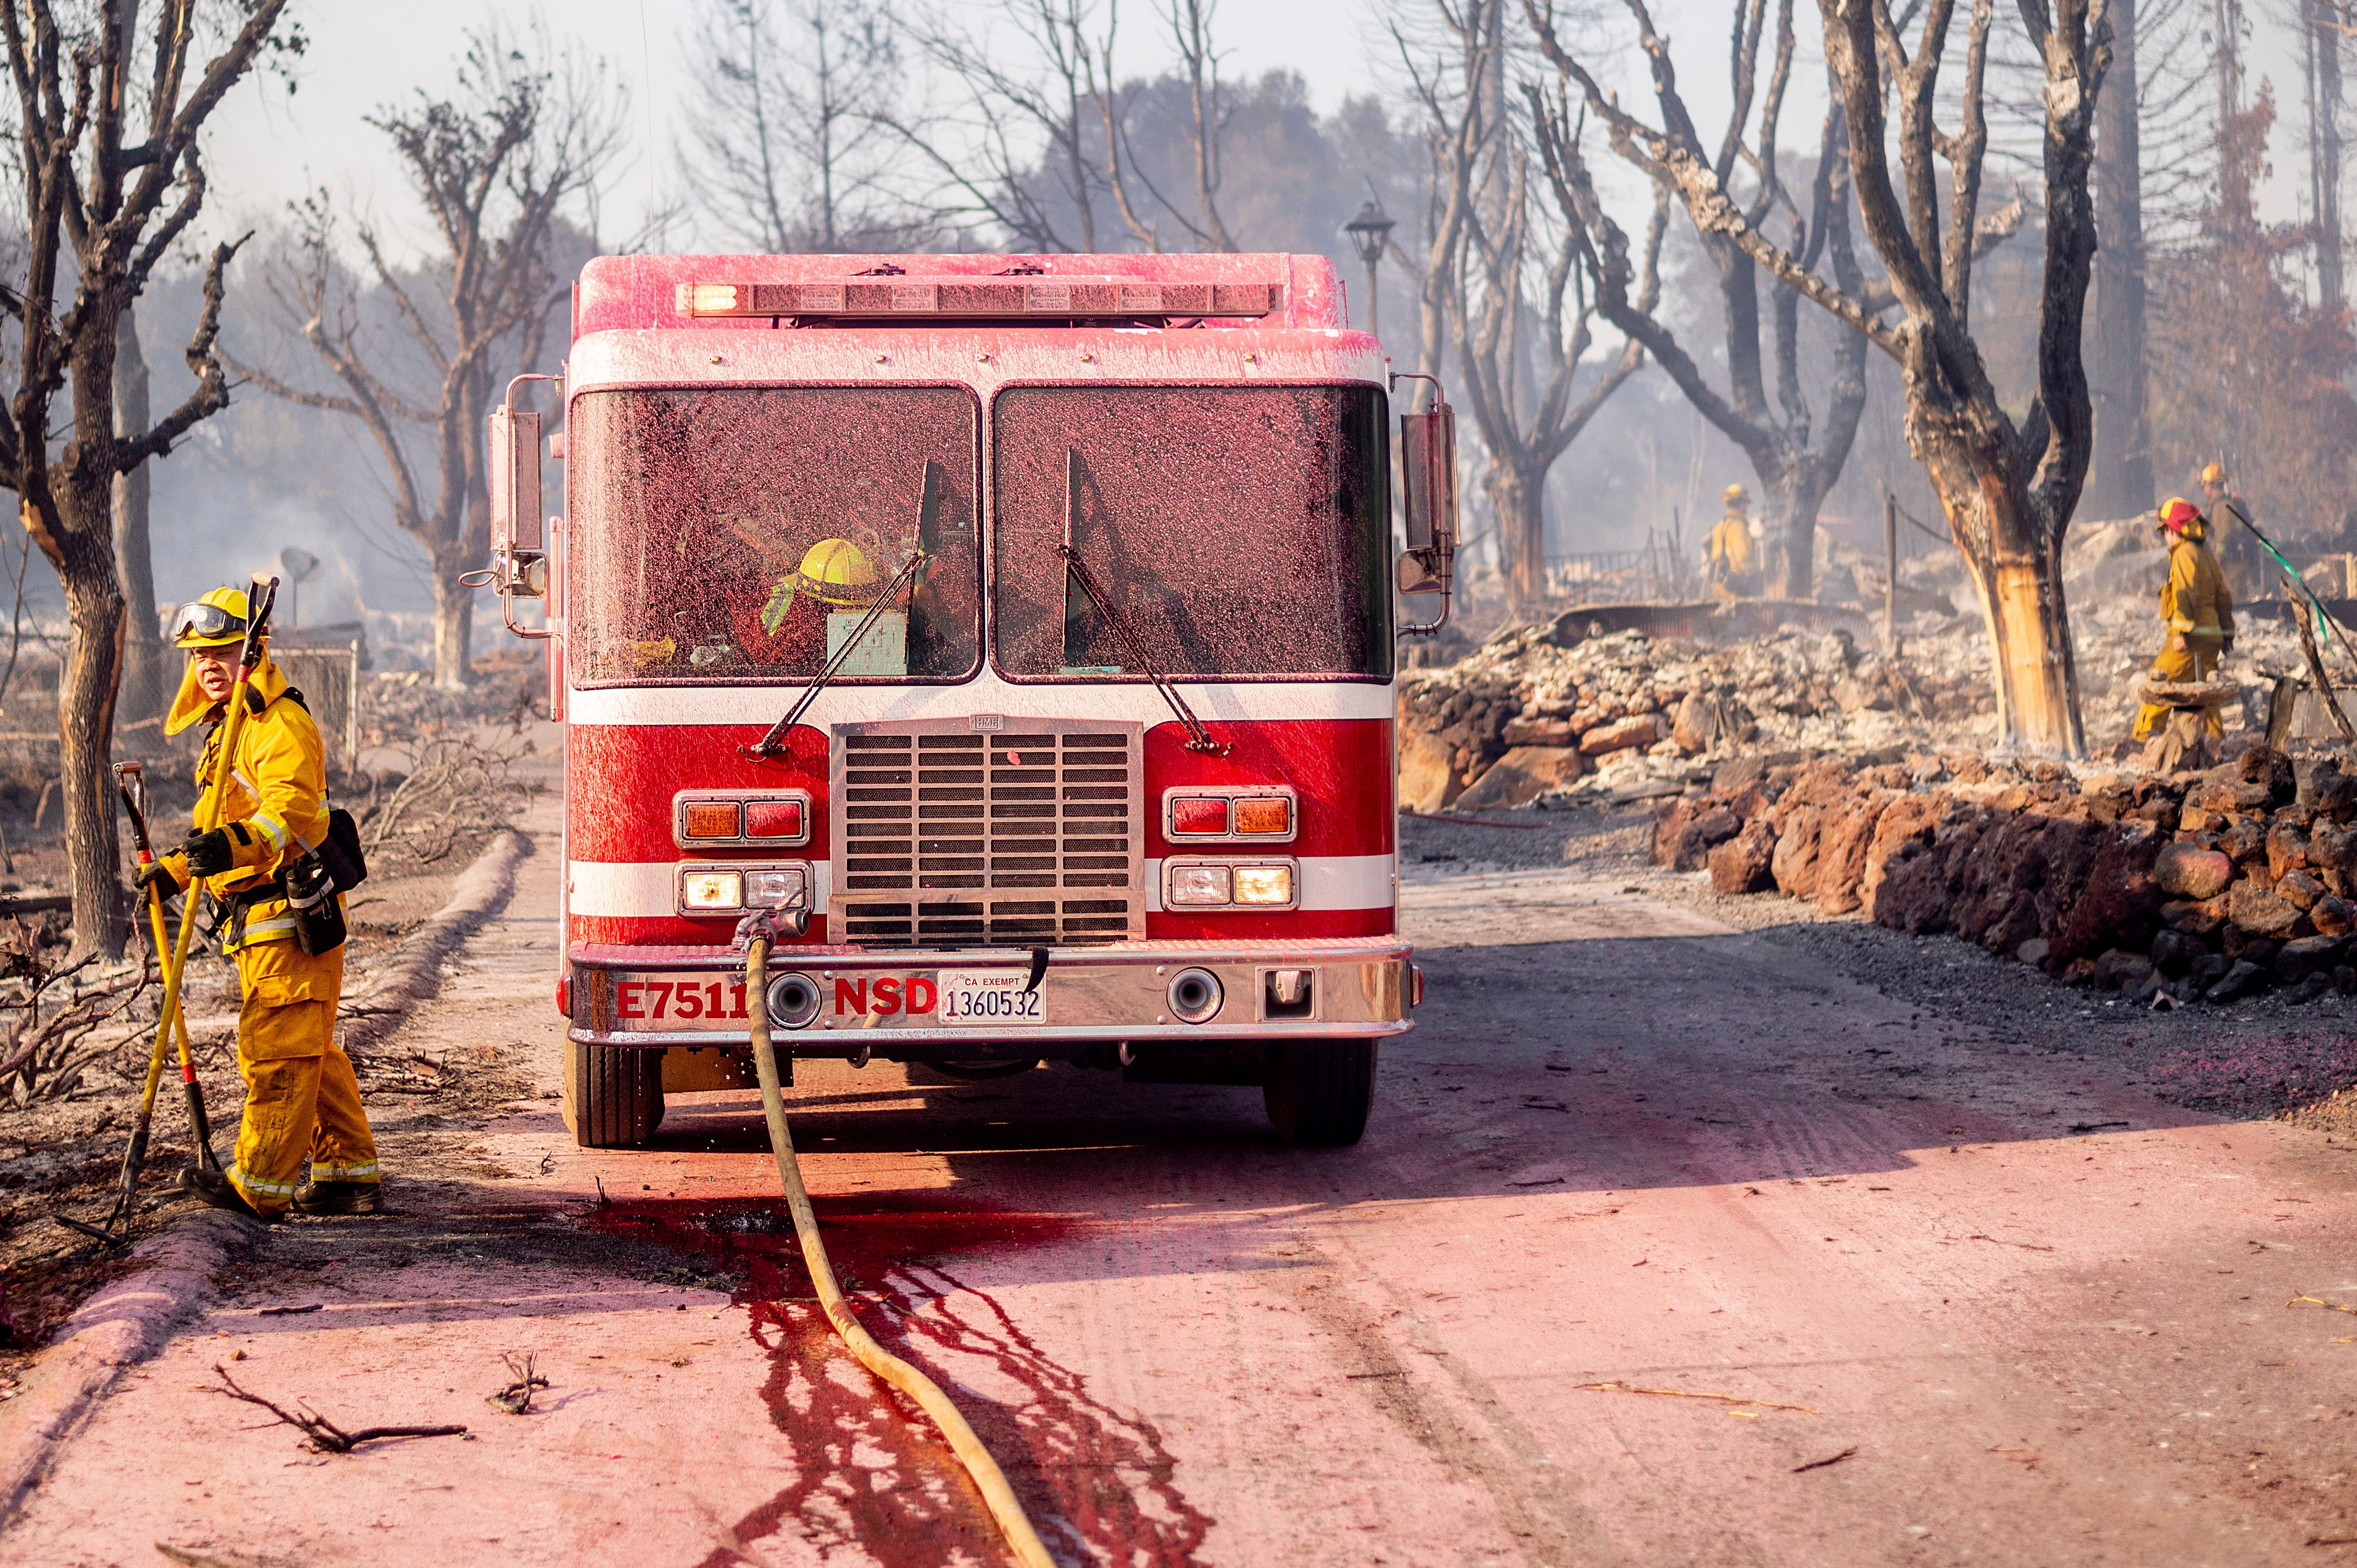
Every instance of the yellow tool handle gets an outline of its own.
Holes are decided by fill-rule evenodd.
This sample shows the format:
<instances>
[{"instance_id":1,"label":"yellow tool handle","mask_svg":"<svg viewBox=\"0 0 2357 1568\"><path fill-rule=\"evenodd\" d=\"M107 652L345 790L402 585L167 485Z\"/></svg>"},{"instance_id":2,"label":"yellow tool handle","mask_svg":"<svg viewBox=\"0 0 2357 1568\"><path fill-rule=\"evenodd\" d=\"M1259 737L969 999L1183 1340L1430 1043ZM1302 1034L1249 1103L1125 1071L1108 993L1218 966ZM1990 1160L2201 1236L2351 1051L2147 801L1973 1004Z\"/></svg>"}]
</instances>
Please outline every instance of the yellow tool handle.
<instances>
[{"instance_id":1,"label":"yellow tool handle","mask_svg":"<svg viewBox=\"0 0 2357 1568\"><path fill-rule=\"evenodd\" d=\"M749 946L746 973L752 1047L773 1153L807 1269L823 1313L856 1359L869 1371L914 1401L939 1430L976 1486L1016 1560L1027 1568L1056 1567L996 1462L952 1401L930 1379L881 1347L855 1318L838 1289L801 1175L786 1117L767 1016L766 973L770 939L756 936Z\"/></svg>"}]
</instances>

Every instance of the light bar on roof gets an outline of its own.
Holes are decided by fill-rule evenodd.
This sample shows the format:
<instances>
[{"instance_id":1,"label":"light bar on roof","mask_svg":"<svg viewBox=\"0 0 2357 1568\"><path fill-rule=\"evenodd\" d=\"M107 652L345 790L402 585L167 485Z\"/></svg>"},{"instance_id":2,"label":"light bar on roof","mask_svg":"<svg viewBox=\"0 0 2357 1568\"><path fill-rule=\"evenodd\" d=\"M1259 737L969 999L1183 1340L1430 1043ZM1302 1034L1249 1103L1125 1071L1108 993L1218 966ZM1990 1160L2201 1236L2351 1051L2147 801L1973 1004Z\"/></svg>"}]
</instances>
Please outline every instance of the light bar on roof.
<instances>
[{"instance_id":1,"label":"light bar on roof","mask_svg":"<svg viewBox=\"0 0 2357 1568\"><path fill-rule=\"evenodd\" d=\"M1021 279L898 277L809 284L688 283L676 286L677 313L693 318L778 317L895 318L925 317L1046 318L1165 317L1258 317L1271 314L1282 304L1282 287L1269 283L1144 283L1113 278Z\"/></svg>"}]
</instances>

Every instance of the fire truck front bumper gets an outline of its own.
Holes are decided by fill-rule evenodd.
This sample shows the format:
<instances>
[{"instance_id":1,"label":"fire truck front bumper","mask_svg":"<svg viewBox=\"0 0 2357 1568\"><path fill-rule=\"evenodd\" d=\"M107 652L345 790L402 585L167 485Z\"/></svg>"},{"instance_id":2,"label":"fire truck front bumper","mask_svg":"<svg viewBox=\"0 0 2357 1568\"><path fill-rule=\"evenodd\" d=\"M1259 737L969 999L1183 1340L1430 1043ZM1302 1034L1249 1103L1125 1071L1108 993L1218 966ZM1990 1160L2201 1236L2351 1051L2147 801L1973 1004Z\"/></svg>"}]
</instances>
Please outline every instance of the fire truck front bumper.
<instances>
[{"instance_id":1,"label":"fire truck front bumper","mask_svg":"<svg viewBox=\"0 0 2357 1568\"><path fill-rule=\"evenodd\" d=\"M1149 941L1086 948L935 950L783 946L770 955L766 999L775 1044L797 1057L871 1056L889 1060L1003 1060L1012 1055L1073 1058L1107 1046L1160 1045L1211 1048L1286 1038L1372 1038L1407 1030L1422 985L1406 943L1389 937L1302 942ZM572 1042L628 1048L745 1047L750 1043L744 959L725 947L575 947L570 950L564 993Z\"/></svg>"}]
</instances>

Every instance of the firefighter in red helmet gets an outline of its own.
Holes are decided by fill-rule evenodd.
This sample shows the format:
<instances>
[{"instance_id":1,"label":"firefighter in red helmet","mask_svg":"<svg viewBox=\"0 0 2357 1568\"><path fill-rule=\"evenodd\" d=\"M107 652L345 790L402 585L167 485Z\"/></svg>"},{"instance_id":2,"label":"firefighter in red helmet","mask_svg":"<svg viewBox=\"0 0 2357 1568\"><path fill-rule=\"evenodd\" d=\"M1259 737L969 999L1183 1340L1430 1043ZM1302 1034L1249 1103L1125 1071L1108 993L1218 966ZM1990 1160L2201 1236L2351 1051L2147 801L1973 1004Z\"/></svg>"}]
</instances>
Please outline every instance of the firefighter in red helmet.
<instances>
[{"instance_id":1,"label":"firefighter in red helmet","mask_svg":"<svg viewBox=\"0 0 2357 1568\"><path fill-rule=\"evenodd\" d=\"M2158 509L2157 523L2169 549L2169 576L2158 596L2164 626L2164 644L2150 666L2151 679L2166 682L2202 682L2210 678L2234 635L2232 592L2205 540L2208 525L2199 510L2183 498L2172 498ZM2151 740L2157 725L2176 710L2148 702L2139 709L2134 731L2136 741ZM2215 708L2198 725L2213 737L2223 734ZM2189 738L2199 745L2199 731Z\"/></svg>"}]
</instances>

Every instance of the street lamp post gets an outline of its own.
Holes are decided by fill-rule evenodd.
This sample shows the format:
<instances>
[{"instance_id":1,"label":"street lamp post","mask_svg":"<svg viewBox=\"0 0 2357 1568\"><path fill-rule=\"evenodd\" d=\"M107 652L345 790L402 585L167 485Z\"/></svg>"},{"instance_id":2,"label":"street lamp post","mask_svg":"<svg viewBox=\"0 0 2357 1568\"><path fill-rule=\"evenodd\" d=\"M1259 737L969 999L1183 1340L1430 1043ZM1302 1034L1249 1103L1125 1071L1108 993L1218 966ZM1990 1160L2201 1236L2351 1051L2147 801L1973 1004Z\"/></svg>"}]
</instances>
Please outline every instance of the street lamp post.
<instances>
[{"instance_id":1,"label":"street lamp post","mask_svg":"<svg viewBox=\"0 0 2357 1568\"><path fill-rule=\"evenodd\" d=\"M1386 216L1379 199L1371 197L1352 220L1342 227L1367 269L1369 333L1380 338L1379 309L1377 285L1378 263L1387 243L1387 235L1396 223Z\"/></svg>"}]
</instances>

